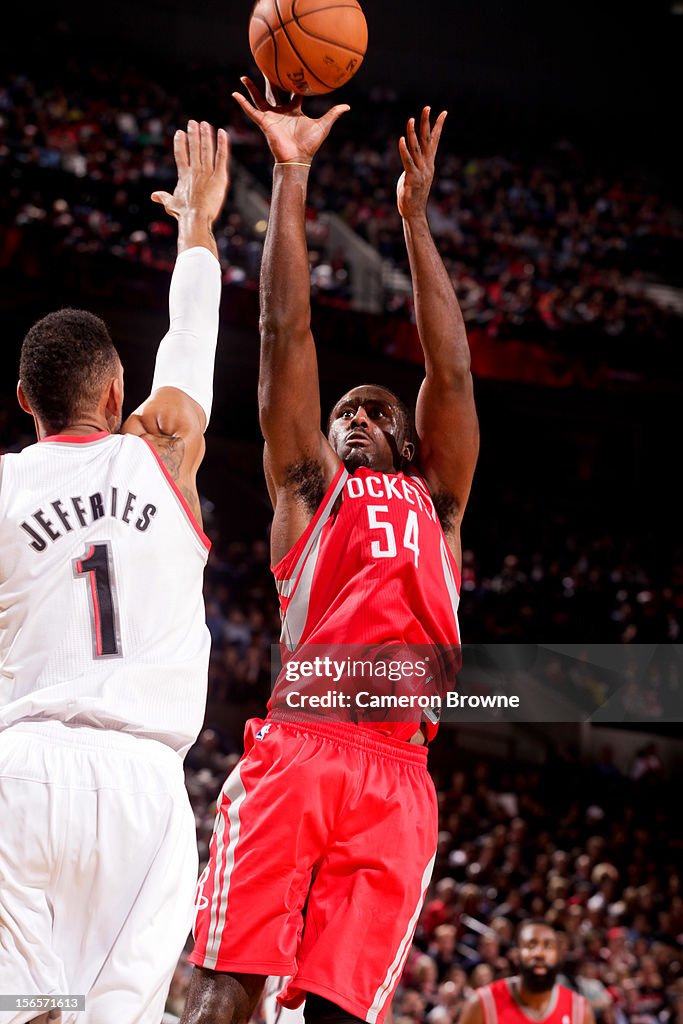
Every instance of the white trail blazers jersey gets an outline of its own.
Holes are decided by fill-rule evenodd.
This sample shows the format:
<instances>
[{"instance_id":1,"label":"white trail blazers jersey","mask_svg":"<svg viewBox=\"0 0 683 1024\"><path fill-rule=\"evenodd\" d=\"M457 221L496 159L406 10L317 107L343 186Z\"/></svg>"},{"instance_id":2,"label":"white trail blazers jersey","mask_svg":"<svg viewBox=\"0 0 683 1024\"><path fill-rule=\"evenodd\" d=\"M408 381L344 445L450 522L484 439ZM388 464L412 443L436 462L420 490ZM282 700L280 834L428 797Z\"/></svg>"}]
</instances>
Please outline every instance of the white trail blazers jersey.
<instances>
[{"instance_id":1,"label":"white trail blazers jersey","mask_svg":"<svg viewBox=\"0 0 683 1024\"><path fill-rule=\"evenodd\" d=\"M101 433L85 436L53 436L0 459L0 730L22 720L45 719L122 731L161 741L183 756L201 729L205 705L210 639L205 620L202 586L209 542L196 525L189 508L152 448L141 437Z\"/></svg>"}]
</instances>

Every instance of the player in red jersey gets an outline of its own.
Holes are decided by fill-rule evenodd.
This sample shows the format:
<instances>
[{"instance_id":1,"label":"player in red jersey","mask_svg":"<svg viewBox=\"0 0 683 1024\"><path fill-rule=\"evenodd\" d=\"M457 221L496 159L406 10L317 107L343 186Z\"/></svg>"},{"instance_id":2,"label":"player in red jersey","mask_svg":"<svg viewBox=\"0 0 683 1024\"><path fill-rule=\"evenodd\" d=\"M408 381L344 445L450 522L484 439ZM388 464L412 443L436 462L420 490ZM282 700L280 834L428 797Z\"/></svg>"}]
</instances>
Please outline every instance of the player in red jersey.
<instances>
[{"instance_id":1,"label":"player in red jersey","mask_svg":"<svg viewBox=\"0 0 683 1024\"><path fill-rule=\"evenodd\" d=\"M389 389L368 384L350 389L336 404L323 434L315 346L310 328L310 291L304 216L308 175L313 157L345 107L338 105L317 121L303 115L300 96L278 107L245 78L253 103L235 94L245 113L263 130L276 162L270 220L261 273L261 356L259 398L266 480L275 511L270 549L283 617L283 643L296 661L303 651L353 643L381 651L411 645L458 645L459 531L478 452L478 429L465 327L453 288L429 231L427 204L445 112L431 125L427 107L417 128L412 118L399 145L404 171L398 183L398 208L404 223L426 371L417 401L415 439L407 410ZM219 801L209 864L198 885L193 974L183 1024L236 1024L249 1019L268 974L290 977L279 1002L292 1009L306 1000L305 1018L318 1024L382 1023L407 956L434 861L437 825L435 790L426 768L425 734L419 714L374 730L361 722L322 721L272 702L268 720L248 722L244 757L226 782ZM311 676L302 668L302 692Z\"/></svg>"},{"instance_id":2,"label":"player in red jersey","mask_svg":"<svg viewBox=\"0 0 683 1024\"><path fill-rule=\"evenodd\" d=\"M593 1012L585 998L568 988L557 983L558 955L557 937L555 931L542 921L529 921L521 923L518 932L519 975L499 980L477 990L463 1010L460 1024L574 1024L595 1024Z\"/></svg>"}]
</instances>

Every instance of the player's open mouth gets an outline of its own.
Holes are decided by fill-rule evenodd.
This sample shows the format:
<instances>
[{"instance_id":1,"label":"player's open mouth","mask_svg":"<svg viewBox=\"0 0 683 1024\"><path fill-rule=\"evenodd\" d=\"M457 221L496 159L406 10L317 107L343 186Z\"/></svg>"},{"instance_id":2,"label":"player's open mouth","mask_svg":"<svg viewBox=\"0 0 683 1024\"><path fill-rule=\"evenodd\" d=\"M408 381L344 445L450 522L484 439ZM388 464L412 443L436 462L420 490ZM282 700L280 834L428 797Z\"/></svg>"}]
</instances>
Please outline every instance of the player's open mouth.
<instances>
[{"instance_id":1,"label":"player's open mouth","mask_svg":"<svg viewBox=\"0 0 683 1024\"><path fill-rule=\"evenodd\" d=\"M368 444L370 440L367 435L359 433L351 433L346 439L346 444L348 445L356 443L364 444Z\"/></svg>"}]
</instances>

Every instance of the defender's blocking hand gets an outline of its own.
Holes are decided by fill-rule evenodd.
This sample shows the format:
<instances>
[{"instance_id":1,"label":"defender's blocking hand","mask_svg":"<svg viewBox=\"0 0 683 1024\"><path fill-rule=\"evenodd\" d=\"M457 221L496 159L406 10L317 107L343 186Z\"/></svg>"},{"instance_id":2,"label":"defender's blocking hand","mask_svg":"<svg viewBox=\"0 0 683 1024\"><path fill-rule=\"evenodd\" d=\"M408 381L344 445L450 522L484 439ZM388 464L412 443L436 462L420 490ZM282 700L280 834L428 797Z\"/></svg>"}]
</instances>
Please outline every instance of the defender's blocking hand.
<instances>
[{"instance_id":1,"label":"defender's blocking hand","mask_svg":"<svg viewBox=\"0 0 683 1024\"><path fill-rule=\"evenodd\" d=\"M177 219L189 215L207 216L212 225L223 207L229 184L229 139L225 129L219 129L216 137L211 124L190 120L186 131L178 130L174 137L174 154L178 171L178 182L173 194L162 191L155 191L151 197L153 201L163 205L167 213Z\"/></svg>"}]
</instances>

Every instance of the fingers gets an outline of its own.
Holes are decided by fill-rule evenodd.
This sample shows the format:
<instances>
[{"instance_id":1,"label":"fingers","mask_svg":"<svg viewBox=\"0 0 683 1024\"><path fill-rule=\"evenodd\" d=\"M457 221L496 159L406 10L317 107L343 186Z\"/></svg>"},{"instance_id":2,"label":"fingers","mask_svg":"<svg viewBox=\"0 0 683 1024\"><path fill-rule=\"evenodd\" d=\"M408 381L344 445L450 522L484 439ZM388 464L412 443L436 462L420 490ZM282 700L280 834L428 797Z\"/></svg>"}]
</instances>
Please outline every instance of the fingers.
<instances>
[{"instance_id":1,"label":"fingers","mask_svg":"<svg viewBox=\"0 0 683 1024\"><path fill-rule=\"evenodd\" d=\"M166 206L167 203L171 201L172 197L168 192L160 191L156 191L151 194L151 200L156 203Z\"/></svg>"},{"instance_id":2,"label":"fingers","mask_svg":"<svg viewBox=\"0 0 683 1024\"><path fill-rule=\"evenodd\" d=\"M190 166L196 167L201 165L200 134L198 122L191 120L188 123L187 132L189 159Z\"/></svg>"},{"instance_id":3,"label":"fingers","mask_svg":"<svg viewBox=\"0 0 683 1024\"><path fill-rule=\"evenodd\" d=\"M227 132L223 129L219 129L217 135L217 140L215 162L216 169L228 172L230 152L230 141Z\"/></svg>"},{"instance_id":4,"label":"fingers","mask_svg":"<svg viewBox=\"0 0 683 1024\"><path fill-rule=\"evenodd\" d=\"M202 121L199 127L200 149L200 155L202 166L207 169L213 169L215 162L216 147L213 127L206 121Z\"/></svg>"},{"instance_id":5,"label":"fingers","mask_svg":"<svg viewBox=\"0 0 683 1024\"><path fill-rule=\"evenodd\" d=\"M189 155L187 135L183 130L177 130L174 136L174 156L179 175L180 177L189 168Z\"/></svg>"},{"instance_id":6,"label":"fingers","mask_svg":"<svg viewBox=\"0 0 683 1024\"><path fill-rule=\"evenodd\" d=\"M347 104L340 104L333 107L320 118L320 125L327 134L334 124L342 115L350 110L350 106Z\"/></svg>"},{"instance_id":7,"label":"fingers","mask_svg":"<svg viewBox=\"0 0 683 1024\"><path fill-rule=\"evenodd\" d=\"M423 157L417 137L414 118L410 118L407 125L406 138L408 149L413 162L417 166L421 166L423 162Z\"/></svg>"},{"instance_id":8,"label":"fingers","mask_svg":"<svg viewBox=\"0 0 683 1024\"><path fill-rule=\"evenodd\" d=\"M235 100L240 106L245 114L256 124L260 127L265 116L263 112L248 102L246 98L239 92L233 92L232 95Z\"/></svg>"},{"instance_id":9,"label":"fingers","mask_svg":"<svg viewBox=\"0 0 683 1024\"><path fill-rule=\"evenodd\" d=\"M289 93L280 89L276 89L268 82L269 87L266 94L267 99L278 112L287 113L291 113L301 109L303 101L303 96L296 93Z\"/></svg>"},{"instance_id":10,"label":"fingers","mask_svg":"<svg viewBox=\"0 0 683 1024\"><path fill-rule=\"evenodd\" d=\"M257 109L264 112L268 110L270 105L260 89L249 77L245 76L240 79L246 88L254 104Z\"/></svg>"},{"instance_id":11,"label":"fingers","mask_svg":"<svg viewBox=\"0 0 683 1024\"><path fill-rule=\"evenodd\" d=\"M431 127L430 123L431 107L425 106L422 111L420 122L420 143L423 153L428 153L430 148L431 140Z\"/></svg>"},{"instance_id":12,"label":"fingers","mask_svg":"<svg viewBox=\"0 0 683 1024\"><path fill-rule=\"evenodd\" d=\"M301 108L303 97L294 93L288 94L281 90L276 90L270 81L266 80L266 95L248 76L244 76L240 79L248 91L255 107L262 112L275 111L282 113L292 113Z\"/></svg>"},{"instance_id":13,"label":"fingers","mask_svg":"<svg viewBox=\"0 0 683 1024\"><path fill-rule=\"evenodd\" d=\"M415 125L415 119L411 118L408 122L406 134L407 146L414 164L418 167L422 166L424 159L433 162L447 115L447 111L442 111L439 115L432 130L431 125L431 107L425 106L422 111L420 119L419 142Z\"/></svg>"},{"instance_id":14,"label":"fingers","mask_svg":"<svg viewBox=\"0 0 683 1024\"><path fill-rule=\"evenodd\" d=\"M283 113L293 113L302 108L303 100L303 96L299 94L293 93L289 101L284 105L278 108L279 111Z\"/></svg>"},{"instance_id":15,"label":"fingers","mask_svg":"<svg viewBox=\"0 0 683 1024\"><path fill-rule=\"evenodd\" d=\"M431 128L431 107L425 106L421 114L420 131L420 143L421 151L424 156L428 155L432 158L435 156L444 124L447 116L447 111L442 111L438 116L433 128Z\"/></svg>"},{"instance_id":16,"label":"fingers","mask_svg":"<svg viewBox=\"0 0 683 1024\"><path fill-rule=\"evenodd\" d=\"M273 84L264 76L264 93L266 101L272 106L277 106L277 101L275 95Z\"/></svg>"},{"instance_id":17,"label":"fingers","mask_svg":"<svg viewBox=\"0 0 683 1024\"><path fill-rule=\"evenodd\" d=\"M399 151L405 172L415 171L416 167L407 145L406 139L403 135L399 140Z\"/></svg>"},{"instance_id":18,"label":"fingers","mask_svg":"<svg viewBox=\"0 0 683 1024\"><path fill-rule=\"evenodd\" d=\"M441 135L448 113L447 111L442 111L438 117L433 129L431 142L432 154L435 155L438 148Z\"/></svg>"}]
</instances>

